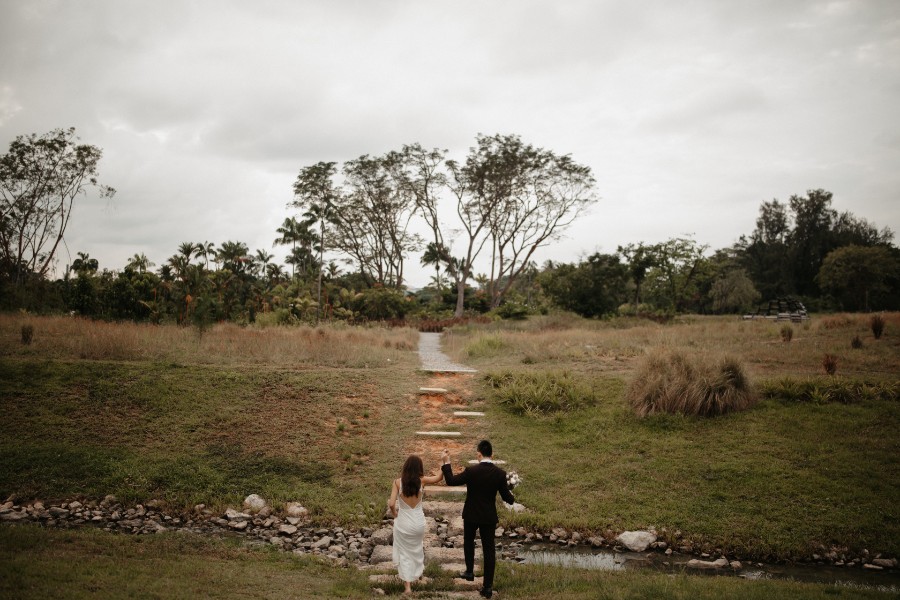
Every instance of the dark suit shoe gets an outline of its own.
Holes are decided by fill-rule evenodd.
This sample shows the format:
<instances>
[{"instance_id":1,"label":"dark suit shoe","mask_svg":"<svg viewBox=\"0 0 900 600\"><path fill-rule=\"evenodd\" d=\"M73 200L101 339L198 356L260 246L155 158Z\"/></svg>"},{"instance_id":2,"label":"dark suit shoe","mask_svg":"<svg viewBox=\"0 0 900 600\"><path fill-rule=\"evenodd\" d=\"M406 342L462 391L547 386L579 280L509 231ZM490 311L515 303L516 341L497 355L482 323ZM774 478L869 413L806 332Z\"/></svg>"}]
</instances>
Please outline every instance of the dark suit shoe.
<instances>
[{"instance_id":1,"label":"dark suit shoe","mask_svg":"<svg viewBox=\"0 0 900 600\"><path fill-rule=\"evenodd\" d=\"M460 572L459 577L468 581L474 581L474 577L475 577L473 572L465 571L461 573Z\"/></svg>"},{"instance_id":2,"label":"dark suit shoe","mask_svg":"<svg viewBox=\"0 0 900 600\"><path fill-rule=\"evenodd\" d=\"M479 593L482 597L487 598L491 598L492 596L492 588L488 588L486 587L479 590Z\"/></svg>"}]
</instances>

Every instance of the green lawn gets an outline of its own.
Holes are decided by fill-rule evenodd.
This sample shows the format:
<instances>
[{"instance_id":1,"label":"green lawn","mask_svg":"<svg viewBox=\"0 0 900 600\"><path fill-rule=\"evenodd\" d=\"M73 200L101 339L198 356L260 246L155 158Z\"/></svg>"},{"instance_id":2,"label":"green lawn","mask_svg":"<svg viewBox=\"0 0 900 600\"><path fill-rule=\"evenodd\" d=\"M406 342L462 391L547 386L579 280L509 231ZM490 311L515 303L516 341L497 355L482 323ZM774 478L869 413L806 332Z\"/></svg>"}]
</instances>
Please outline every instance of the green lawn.
<instances>
[{"instance_id":1,"label":"green lawn","mask_svg":"<svg viewBox=\"0 0 900 600\"><path fill-rule=\"evenodd\" d=\"M372 598L372 591L366 573L267 549L242 546L238 542L173 533L150 536L123 536L89 528L65 531L40 529L32 526L0 526L0 598L72 600L102 598L111 600L136 598L176 600L200 598L233 599L288 598ZM827 585L774 581L747 581L737 578L670 575L638 572L615 573L500 563L495 584L503 598L542 600L548 598L619 600L645 598L707 599L738 598L753 600L791 599L884 598L889 594ZM439 575L418 597L436 597L439 590L450 589L452 583L446 575ZM402 590L400 583L382 586L389 595L397 597ZM434 577L439 572L431 567L426 572Z\"/></svg>"}]
</instances>

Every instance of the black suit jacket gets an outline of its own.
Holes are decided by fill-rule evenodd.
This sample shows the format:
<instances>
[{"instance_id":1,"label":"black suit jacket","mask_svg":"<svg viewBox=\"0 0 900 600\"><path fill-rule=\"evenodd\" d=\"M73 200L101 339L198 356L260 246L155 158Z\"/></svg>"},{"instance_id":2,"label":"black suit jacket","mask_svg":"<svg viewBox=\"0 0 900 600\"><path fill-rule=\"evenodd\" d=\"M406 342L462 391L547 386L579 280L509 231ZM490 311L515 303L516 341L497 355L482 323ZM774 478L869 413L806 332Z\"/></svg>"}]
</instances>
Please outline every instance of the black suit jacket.
<instances>
[{"instance_id":1,"label":"black suit jacket","mask_svg":"<svg viewBox=\"0 0 900 600\"><path fill-rule=\"evenodd\" d=\"M467 488L467 494L462 514L463 520L478 524L497 524L499 520L496 508L496 495L498 491L505 503L512 504L515 500L507 485L506 472L492 463L482 462L477 465L470 466L458 475L454 475L450 464L442 464L442 470L447 485L453 486L466 484Z\"/></svg>"}]
</instances>

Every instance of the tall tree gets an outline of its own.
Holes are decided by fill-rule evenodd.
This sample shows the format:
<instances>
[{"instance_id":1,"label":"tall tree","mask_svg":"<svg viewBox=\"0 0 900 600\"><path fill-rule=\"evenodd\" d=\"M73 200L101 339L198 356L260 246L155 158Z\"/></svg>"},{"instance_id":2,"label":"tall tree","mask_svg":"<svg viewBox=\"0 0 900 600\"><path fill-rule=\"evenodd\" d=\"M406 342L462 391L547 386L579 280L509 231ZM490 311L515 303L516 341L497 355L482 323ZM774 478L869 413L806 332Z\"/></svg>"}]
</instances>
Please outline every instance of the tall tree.
<instances>
[{"instance_id":1,"label":"tall tree","mask_svg":"<svg viewBox=\"0 0 900 600\"><path fill-rule=\"evenodd\" d=\"M405 257L408 252L419 250L422 238L410 230L410 224L417 207L402 171L404 160L403 153L391 152L381 157L362 156L344 164L345 192L338 199L339 207L334 213L334 245L353 260L361 271L371 282L399 289L403 286Z\"/></svg>"},{"instance_id":2,"label":"tall tree","mask_svg":"<svg viewBox=\"0 0 900 600\"><path fill-rule=\"evenodd\" d=\"M815 296L819 291L815 279L824 258L832 250L837 247L832 231L833 225L838 216L836 211L831 208L832 193L821 189L808 191L806 196L794 195L788 200L793 217L794 226L788 237L790 249L789 258L792 266L796 290L800 295Z\"/></svg>"},{"instance_id":3,"label":"tall tree","mask_svg":"<svg viewBox=\"0 0 900 600\"><path fill-rule=\"evenodd\" d=\"M461 259L461 275L457 278L458 294L457 313L461 313L461 300L465 282L471 274L473 262L488 240L491 248L491 266L488 288L492 307L498 307L503 297L526 267L537 249L560 237L571 223L596 200L594 193L595 181L588 167L577 164L567 155L561 156L525 143L516 135L478 136L463 165L446 161L451 174L450 187L457 199L457 212L468 237L466 256Z\"/></svg>"},{"instance_id":4,"label":"tall tree","mask_svg":"<svg viewBox=\"0 0 900 600\"><path fill-rule=\"evenodd\" d=\"M17 136L10 144L8 153L0 157L0 272L8 275L15 286L20 285L28 273L43 277L48 273L71 217L75 198L94 187L103 197L111 197L116 191L97 182L98 166L102 153L100 147L78 143L74 128L54 130L44 135Z\"/></svg>"},{"instance_id":5,"label":"tall tree","mask_svg":"<svg viewBox=\"0 0 900 600\"><path fill-rule=\"evenodd\" d=\"M844 310L892 309L898 306L897 296L900 291L900 255L895 249L884 246L859 246L850 244L832 251L825 258L817 276L817 282L824 291L832 295Z\"/></svg>"},{"instance_id":6,"label":"tall tree","mask_svg":"<svg viewBox=\"0 0 900 600\"><path fill-rule=\"evenodd\" d=\"M295 197L291 205L304 211L304 217L311 223L319 224L318 298L317 319L321 318L322 286L324 255L326 248L326 242L330 244L330 238L326 237L329 224L333 221L336 203L341 194L339 189L334 182L334 177L336 173L336 162L320 162L313 165L302 168L294 184L293 188Z\"/></svg>"}]
</instances>

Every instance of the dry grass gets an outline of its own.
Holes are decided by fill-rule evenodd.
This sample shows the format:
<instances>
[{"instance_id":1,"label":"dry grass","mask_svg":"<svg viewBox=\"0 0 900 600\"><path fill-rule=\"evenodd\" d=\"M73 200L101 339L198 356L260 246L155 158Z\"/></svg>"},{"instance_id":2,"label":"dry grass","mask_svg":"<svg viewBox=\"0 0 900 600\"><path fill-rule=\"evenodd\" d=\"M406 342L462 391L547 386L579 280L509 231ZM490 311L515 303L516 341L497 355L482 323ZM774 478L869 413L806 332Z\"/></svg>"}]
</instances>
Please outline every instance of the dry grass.
<instances>
[{"instance_id":1,"label":"dry grass","mask_svg":"<svg viewBox=\"0 0 900 600\"><path fill-rule=\"evenodd\" d=\"M201 335L196 329L131 323L110 323L62 316L52 317L27 316L27 323L33 326L32 344L23 346L19 340L26 316L0 314L0 356L21 358L74 359L123 361L169 361L186 364L241 365L263 365L284 368L311 366L324 367L375 367L399 362L414 364L418 333L412 329L387 329L338 326L301 327L273 327L262 329L226 324L215 325Z\"/></svg>"},{"instance_id":2,"label":"dry grass","mask_svg":"<svg viewBox=\"0 0 900 600\"><path fill-rule=\"evenodd\" d=\"M657 352L649 355L639 368L626 394L626 400L640 417L661 413L706 416L715 416L748 408L756 401L751 386L740 363L732 358L712 358L701 356L691 356L679 351L669 352Z\"/></svg>"},{"instance_id":3,"label":"dry grass","mask_svg":"<svg viewBox=\"0 0 900 600\"><path fill-rule=\"evenodd\" d=\"M821 373L823 354L829 353L837 357L845 376L894 380L900 369L900 336L890 334L900 328L900 313L885 313L886 331L880 340L874 340L870 325L870 316L845 314L818 317L795 327L790 345L781 341L782 324L770 321L743 321L734 317L694 316L681 318L667 325L638 320L605 322L553 317L536 317L513 326L503 322L484 327L454 329L445 334L444 349L456 359L477 368L511 368L529 365L533 368L550 369L563 368L577 371L629 377L636 371L643 356L656 350L680 351L692 354L701 351L712 356L733 356L743 364L750 378L759 379L781 376L811 376ZM846 340L856 335L868 341L861 350L849 348Z\"/></svg>"}]
</instances>

